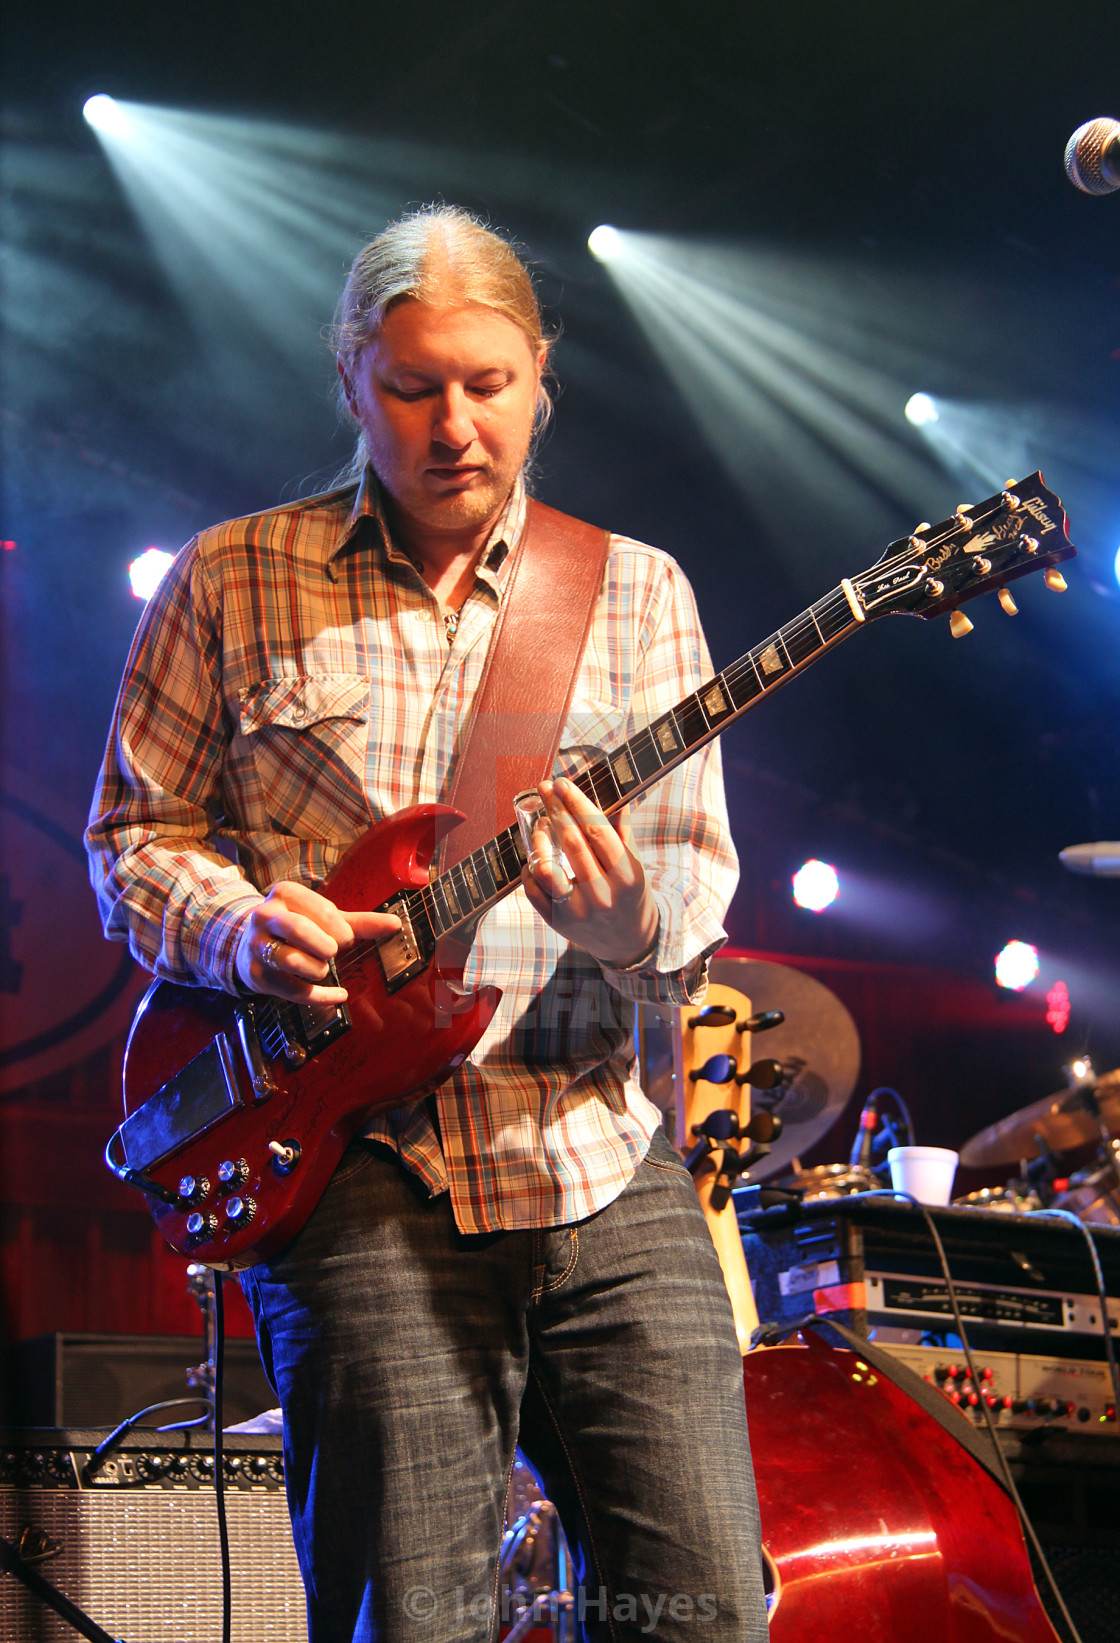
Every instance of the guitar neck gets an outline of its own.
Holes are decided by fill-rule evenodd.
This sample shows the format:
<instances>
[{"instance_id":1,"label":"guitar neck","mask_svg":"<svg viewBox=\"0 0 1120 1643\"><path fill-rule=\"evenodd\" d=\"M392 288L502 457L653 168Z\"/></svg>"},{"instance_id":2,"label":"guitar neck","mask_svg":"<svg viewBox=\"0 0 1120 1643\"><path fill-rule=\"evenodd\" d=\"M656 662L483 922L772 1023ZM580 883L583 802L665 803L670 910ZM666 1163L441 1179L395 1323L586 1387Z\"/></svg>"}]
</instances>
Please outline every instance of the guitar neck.
<instances>
[{"instance_id":1,"label":"guitar neck","mask_svg":"<svg viewBox=\"0 0 1120 1643\"><path fill-rule=\"evenodd\" d=\"M583 793L607 815L613 815L794 676L850 634L865 618L850 581L844 582L612 752L603 754L571 778ZM408 912L414 927L427 925L433 942L469 923L517 887L527 858L519 827L509 827L408 897Z\"/></svg>"}]
</instances>

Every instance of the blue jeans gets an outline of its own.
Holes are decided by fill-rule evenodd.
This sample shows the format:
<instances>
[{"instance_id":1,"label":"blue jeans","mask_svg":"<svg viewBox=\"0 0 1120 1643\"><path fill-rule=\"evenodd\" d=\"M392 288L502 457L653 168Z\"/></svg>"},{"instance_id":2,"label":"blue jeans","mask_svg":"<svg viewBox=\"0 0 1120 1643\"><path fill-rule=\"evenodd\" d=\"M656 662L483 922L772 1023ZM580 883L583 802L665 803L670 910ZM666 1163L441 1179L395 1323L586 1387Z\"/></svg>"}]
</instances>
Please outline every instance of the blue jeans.
<instances>
[{"instance_id":1,"label":"blue jeans","mask_svg":"<svg viewBox=\"0 0 1120 1643\"><path fill-rule=\"evenodd\" d=\"M613 1203L584 1221L561 1228L464 1237L455 1228L447 1195L432 1198L379 1143L354 1142L304 1230L279 1257L242 1275L265 1366L284 1408L287 1489L296 1546L307 1591L310 1643L480 1643L494 1635L504 1497L518 1442L540 1473L570 1540L578 1578L576 1634L590 1640L664 1639L676 1643L760 1643L767 1638L757 1505L748 1445L741 1362L721 1271L690 1177L660 1131L632 1181Z\"/></svg>"}]
</instances>

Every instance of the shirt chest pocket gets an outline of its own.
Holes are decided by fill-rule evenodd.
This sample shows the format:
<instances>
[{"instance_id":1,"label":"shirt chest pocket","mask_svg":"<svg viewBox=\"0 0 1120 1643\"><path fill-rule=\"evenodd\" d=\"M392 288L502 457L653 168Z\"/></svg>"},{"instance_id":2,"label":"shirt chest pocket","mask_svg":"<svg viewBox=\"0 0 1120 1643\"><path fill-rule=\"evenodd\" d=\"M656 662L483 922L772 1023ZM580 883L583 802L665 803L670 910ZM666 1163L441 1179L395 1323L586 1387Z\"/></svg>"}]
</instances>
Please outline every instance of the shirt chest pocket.
<instances>
[{"instance_id":1,"label":"shirt chest pocket","mask_svg":"<svg viewBox=\"0 0 1120 1643\"><path fill-rule=\"evenodd\" d=\"M371 710L370 678L358 674L332 675L292 675L268 679L239 691L239 731L250 754L259 787L258 798L272 828L301 837L329 839L351 838L370 824L364 781Z\"/></svg>"}]
</instances>

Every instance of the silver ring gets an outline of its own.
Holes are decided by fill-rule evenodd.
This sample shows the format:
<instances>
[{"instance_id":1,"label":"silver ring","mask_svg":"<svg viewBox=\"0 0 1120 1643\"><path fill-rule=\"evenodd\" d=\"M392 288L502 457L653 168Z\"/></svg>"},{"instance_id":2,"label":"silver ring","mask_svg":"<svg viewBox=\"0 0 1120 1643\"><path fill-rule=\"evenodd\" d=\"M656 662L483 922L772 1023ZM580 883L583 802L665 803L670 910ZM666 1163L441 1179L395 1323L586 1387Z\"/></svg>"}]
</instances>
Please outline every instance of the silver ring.
<instances>
[{"instance_id":1,"label":"silver ring","mask_svg":"<svg viewBox=\"0 0 1120 1643\"><path fill-rule=\"evenodd\" d=\"M263 945L260 951L260 962L265 968L276 969L274 959L275 952L282 943L278 938L271 938Z\"/></svg>"},{"instance_id":2,"label":"silver ring","mask_svg":"<svg viewBox=\"0 0 1120 1643\"><path fill-rule=\"evenodd\" d=\"M576 887L576 881L570 881L567 889L564 893L559 895L552 893L552 900L554 904L564 904L572 895Z\"/></svg>"}]
</instances>

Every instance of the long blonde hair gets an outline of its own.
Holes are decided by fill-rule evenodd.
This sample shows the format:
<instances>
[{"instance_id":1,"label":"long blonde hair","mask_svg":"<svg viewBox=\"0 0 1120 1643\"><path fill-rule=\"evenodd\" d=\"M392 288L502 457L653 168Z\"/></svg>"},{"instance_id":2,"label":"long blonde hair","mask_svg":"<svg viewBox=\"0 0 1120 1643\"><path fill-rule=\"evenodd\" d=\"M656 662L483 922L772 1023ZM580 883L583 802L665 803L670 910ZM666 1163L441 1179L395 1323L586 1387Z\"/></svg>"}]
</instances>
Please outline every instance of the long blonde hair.
<instances>
[{"instance_id":1,"label":"long blonde hair","mask_svg":"<svg viewBox=\"0 0 1120 1643\"><path fill-rule=\"evenodd\" d=\"M543 349L546 361L554 339L545 333L539 302L529 271L509 241L460 207L433 204L409 213L390 224L356 254L336 308L330 339L339 363L348 374L393 307L407 298L432 304L476 304L491 309L517 326L526 337L535 360ZM539 434L551 416L552 401L542 372L536 410L535 433ZM368 457L364 436L360 431L354 457L341 479L359 479ZM338 402L340 413L351 422L356 421L340 380Z\"/></svg>"}]
</instances>

